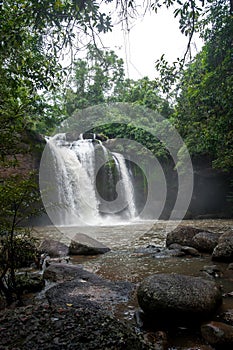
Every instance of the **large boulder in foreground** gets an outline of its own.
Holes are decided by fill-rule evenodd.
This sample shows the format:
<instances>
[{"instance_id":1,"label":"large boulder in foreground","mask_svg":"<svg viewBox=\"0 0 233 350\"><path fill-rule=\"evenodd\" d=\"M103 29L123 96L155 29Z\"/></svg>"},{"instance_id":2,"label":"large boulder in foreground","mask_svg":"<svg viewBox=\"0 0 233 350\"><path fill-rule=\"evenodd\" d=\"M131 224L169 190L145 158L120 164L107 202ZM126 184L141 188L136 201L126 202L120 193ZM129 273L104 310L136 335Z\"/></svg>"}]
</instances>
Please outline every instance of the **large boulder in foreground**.
<instances>
[{"instance_id":1,"label":"large boulder in foreground","mask_svg":"<svg viewBox=\"0 0 233 350\"><path fill-rule=\"evenodd\" d=\"M72 255L92 255L103 254L111 250L107 247L105 245L83 233L78 233L73 236L73 237L69 246L69 254Z\"/></svg>"},{"instance_id":2,"label":"large boulder in foreground","mask_svg":"<svg viewBox=\"0 0 233 350\"><path fill-rule=\"evenodd\" d=\"M59 283L47 290L45 294L48 300L50 305L64 307L68 304L77 307L82 304L88 307L92 307L97 306L101 309L110 311L114 313L115 307L119 307L120 304L124 305L131 297L135 290L135 286L129 282L125 281L113 281L107 280L99 276L80 267L67 264L52 264L44 271L44 277L53 281L61 282L63 277L64 283ZM65 273L68 276L64 278ZM71 278L68 278L69 274Z\"/></svg>"},{"instance_id":3,"label":"large boulder in foreground","mask_svg":"<svg viewBox=\"0 0 233 350\"><path fill-rule=\"evenodd\" d=\"M150 316L154 316L159 318L164 316L168 318L175 317L186 319L188 317L198 319L204 318L214 312L222 302L222 295L219 287L212 281L199 277L195 277L178 274L157 274L147 277L140 285L137 292L138 302L143 311Z\"/></svg>"},{"instance_id":4,"label":"large boulder in foreground","mask_svg":"<svg viewBox=\"0 0 233 350\"><path fill-rule=\"evenodd\" d=\"M136 332L135 330L125 323L113 318L106 313L93 307L87 307L80 305L74 308L70 306L63 308L54 306L48 307L45 305L30 305L26 307L20 307L13 310L6 310L0 313L0 324L4 326L0 339L0 346L1 350L17 349L24 350L54 350L58 349L81 350L101 349L110 350L116 349L121 350L147 350L151 349Z\"/></svg>"},{"instance_id":5,"label":"large boulder in foreground","mask_svg":"<svg viewBox=\"0 0 233 350\"><path fill-rule=\"evenodd\" d=\"M215 248L212 255L212 259L215 260L226 262L233 262L233 232L227 232L223 234L222 234L220 238L219 239L218 244Z\"/></svg>"}]
</instances>

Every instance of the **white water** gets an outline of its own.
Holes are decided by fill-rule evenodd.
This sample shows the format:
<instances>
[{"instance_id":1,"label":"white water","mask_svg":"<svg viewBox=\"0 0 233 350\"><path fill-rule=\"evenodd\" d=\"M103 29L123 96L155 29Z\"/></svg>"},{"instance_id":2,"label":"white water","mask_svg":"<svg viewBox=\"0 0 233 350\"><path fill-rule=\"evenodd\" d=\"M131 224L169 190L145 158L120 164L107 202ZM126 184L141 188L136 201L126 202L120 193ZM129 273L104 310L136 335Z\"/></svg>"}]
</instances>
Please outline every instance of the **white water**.
<instances>
[{"instance_id":1,"label":"white water","mask_svg":"<svg viewBox=\"0 0 233 350\"><path fill-rule=\"evenodd\" d=\"M120 174L121 174L121 182L122 180L123 189L125 193L125 197L128 208L129 219L130 218L135 218L137 215L137 211L135 205L134 191L133 186L129 172L127 168L124 156L118 153L113 153L113 158Z\"/></svg>"},{"instance_id":2,"label":"white water","mask_svg":"<svg viewBox=\"0 0 233 350\"><path fill-rule=\"evenodd\" d=\"M47 139L47 147L50 154L49 163L45 166L52 168L49 180L49 187L53 189L47 192L49 199L43 201L52 206L51 210L47 207L47 211L52 221L55 225L67 226L72 225L99 225L111 222L122 221L123 219L132 220L137 216L137 212L134 201L134 190L131 179L124 157L118 153L111 153L100 143L103 151L105 162L112 158L114 160L118 174L120 180L118 184L113 183L113 176L112 169L109 173L107 178L102 181L108 181L110 190L114 186L120 187L120 195L117 202L121 201L121 207L118 211L118 207L114 208L114 201L109 202L109 211L104 212L100 210L100 197L96 187L96 172L98 168L95 155L96 147L97 143L90 139L83 139L82 134L79 140L71 142L66 141L66 134L59 134Z\"/></svg>"},{"instance_id":3,"label":"white water","mask_svg":"<svg viewBox=\"0 0 233 350\"><path fill-rule=\"evenodd\" d=\"M49 140L48 144L53 156L55 172L55 178L50 180L55 182L56 186L55 189L56 193L55 198L58 198L58 207L56 218L56 224L63 225L71 225L76 224L81 221L85 222L86 218L89 217L90 222L94 223L98 222L99 216L98 203L92 179L94 175L94 165L93 156L94 152L92 143L79 140L71 144L65 141L65 134L58 134Z\"/></svg>"}]
</instances>

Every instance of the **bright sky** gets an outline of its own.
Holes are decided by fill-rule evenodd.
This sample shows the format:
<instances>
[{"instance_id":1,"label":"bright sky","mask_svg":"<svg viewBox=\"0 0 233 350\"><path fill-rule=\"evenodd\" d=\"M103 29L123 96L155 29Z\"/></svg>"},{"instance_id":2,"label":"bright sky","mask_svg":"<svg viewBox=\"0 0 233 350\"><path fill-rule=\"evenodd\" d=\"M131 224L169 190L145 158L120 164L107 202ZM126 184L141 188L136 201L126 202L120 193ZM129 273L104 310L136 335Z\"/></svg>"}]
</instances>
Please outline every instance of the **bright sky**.
<instances>
[{"instance_id":1,"label":"bright sky","mask_svg":"<svg viewBox=\"0 0 233 350\"><path fill-rule=\"evenodd\" d=\"M127 34L127 31L122 29L121 25L115 25L113 31L102 36L102 40L105 46L115 51L119 57L122 57L126 63L126 74L129 78L138 79L147 76L152 79L156 77L155 65L155 61L160 58L163 53L165 54L165 58L171 63L178 57L182 57L186 51L186 47L189 39L180 33L178 20L173 17L172 9L161 8L157 13L148 13L143 17L134 22L132 28ZM201 47L201 41L199 38L195 38L191 48L194 56Z\"/></svg>"}]
</instances>

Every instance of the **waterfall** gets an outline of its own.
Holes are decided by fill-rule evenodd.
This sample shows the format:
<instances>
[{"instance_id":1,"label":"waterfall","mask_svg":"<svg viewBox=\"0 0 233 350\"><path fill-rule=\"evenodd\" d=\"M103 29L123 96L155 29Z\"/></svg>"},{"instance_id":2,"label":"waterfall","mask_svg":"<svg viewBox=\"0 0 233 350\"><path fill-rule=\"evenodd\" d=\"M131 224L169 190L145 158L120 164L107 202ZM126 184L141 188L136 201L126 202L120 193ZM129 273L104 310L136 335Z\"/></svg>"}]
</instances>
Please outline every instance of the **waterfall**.
<instances>
[{"instance_id":1,"label":"waterfall","mask_svg":"<svg viewBox=\"0 0 233 350\"><path fill-rule=\"evenodd\" d=\"M124 158L121 154L111 152L103 145L101 141L95 140L95 134L93 139L85 138L81 134L78 140L72 141L67 141L66 134L58 134L50 138L47 138L47 148L50 155L46 169L49 169L47 179L51 184L52 191L47 193L50 203L53 203L53 208L50 212L52 216L52 221L57 225L80 225L85 224L92 225L104 224L106 218L115 219L121 219L133 220L137 215L137 211L135 206L134 189L132 184L131 177ZM106 167L98 181L102 181L102 187L107 195L109 201L103 200L97 190L97 178L96 173L98 169L98 150L101 150L103 167ZM112 200L114 192L118 197L118 201ZM121 206L112 209L116 201ZM111 208L111 210L104 210L104 206ZM109 161L115 166L109 166Z\"/></svg>"},{"instance_id":2,"label":"waterfall","mask_svg":"<svg viewBox=\"0 0 233 350\"><path fill-rule=\"evenodd\" d=\"M135 206L135 202L133 185L132 183L130 174L126 165L125 159L124 159L123 155L114 152L113 154L113 158L116 164L118 171L121 177L122 184L124 193L125 193L125 197L128 208L128 210L129 218L133 218L137 216L137 211Z\"/></svg>"}]
</instances>

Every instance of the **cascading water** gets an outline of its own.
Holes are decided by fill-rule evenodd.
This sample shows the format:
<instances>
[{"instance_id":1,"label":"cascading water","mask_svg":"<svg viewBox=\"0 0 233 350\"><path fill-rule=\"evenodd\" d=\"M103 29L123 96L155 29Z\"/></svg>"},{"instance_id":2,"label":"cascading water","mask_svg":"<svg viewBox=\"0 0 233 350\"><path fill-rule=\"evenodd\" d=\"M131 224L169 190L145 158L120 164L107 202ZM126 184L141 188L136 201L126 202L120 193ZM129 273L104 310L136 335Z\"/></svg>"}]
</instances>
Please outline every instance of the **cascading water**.
<instances>
[{"instance_id":1,"label":"cascading water","mask_svg":"<svg viewBox=\"0 0 233 350\"><path fill-rule=\"evenodd\" d=\"M49 179L55 186L52 191L52 202L54 202L54 207L56 220L56 224L61 225L71 225L81 221L81 222L85 222L86 218L89 217L90 223L98 223L99 215L98 203L92 179L94 172L94 148L90 140L85 141L81 140L70 143L66 141L66 134L58 134L48 140L48 146L52 156L53 168L53 179Z\"/></svg>"},{"instance_id":2,"label":"cascading water","mask_svg":"<svg viewBox=\"0 0 233 350\"><path fill-rule=\"evenodd\" d=\"M112 153L99 141L94 139L84 139L82 134L77 141L67 141L66 134L58 134L53 137L47 139L47 160L46 164L50 164L47 179L47 183L52 190L48 190L45 185L41 187L50 199L45 201L51 203L51 210L46 208L54 224L59 225L98 225L103 224L108 220L131 220L137 217L137 212L135 204L134 191L129 170L128 169L123 155L116 153ZM104 200L98 192L96 183L97 179L98 167L105 167L105 164L109 164L101 174L106 174L97 180L101 182L108 199ZM98 150L101 150L102 158L100 165L96 162ZM117 198L113 198L115 193Z\"/></svg>"},{"instance_id":3,"label":"cascading water","mask_svg":"<svg viewBox=\"0 0 233 350\"><path fill-rule=\"evenodd\" d=\"M133 218L137 216L137 212L135 204L134 192L133 185L132 183L130 174L126 165L125 159L124 159L123 155L122 155L118 153L113 153L113 158L115 162L118 172L121 176L122 186L123 184L123 189L125 193L125 198L128 205L128 210L129 218Z\"/></svg>"}]
</instances>

